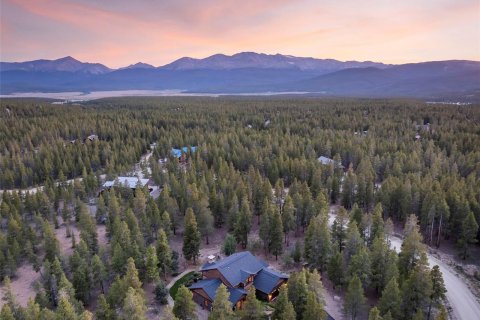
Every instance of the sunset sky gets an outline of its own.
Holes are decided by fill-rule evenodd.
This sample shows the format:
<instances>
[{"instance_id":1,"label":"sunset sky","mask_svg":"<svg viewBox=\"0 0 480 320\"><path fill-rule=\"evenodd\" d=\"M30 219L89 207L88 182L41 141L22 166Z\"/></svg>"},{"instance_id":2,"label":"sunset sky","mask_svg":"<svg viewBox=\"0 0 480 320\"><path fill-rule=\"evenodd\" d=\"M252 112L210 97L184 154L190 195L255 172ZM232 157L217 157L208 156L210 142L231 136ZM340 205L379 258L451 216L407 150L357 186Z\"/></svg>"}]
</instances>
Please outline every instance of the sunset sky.
<instances>
[{"instance_id":1,"label":"sunset sky","mask_svg":"<svg viewBox=\"0 0 480 320\"><path fill-rule=\"evenodd\" d=\"M82 61L99 62L111 67L121 67L140 61L159 66L184 56L201 58L217 53L232 54L243 51L252 51L272 54L277 53L344 60L370 60L391 63L400 63L433 60L461 59L480 60L480 0L259 0L223 1L155 0L0 0L1 22L0 61L22 61L42 58L54 59L69 55Z\"/></svg>"}]
</instances>

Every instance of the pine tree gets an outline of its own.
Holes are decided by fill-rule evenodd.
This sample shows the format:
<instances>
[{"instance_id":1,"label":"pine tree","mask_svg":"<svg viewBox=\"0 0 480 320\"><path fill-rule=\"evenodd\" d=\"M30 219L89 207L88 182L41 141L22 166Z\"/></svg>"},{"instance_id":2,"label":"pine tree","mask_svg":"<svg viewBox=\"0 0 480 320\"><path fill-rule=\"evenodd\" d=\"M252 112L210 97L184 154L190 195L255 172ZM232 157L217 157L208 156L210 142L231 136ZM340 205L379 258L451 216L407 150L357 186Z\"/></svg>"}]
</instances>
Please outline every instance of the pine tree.
<instances>
[{"instance_id":1,"label":"pine tree","mask_svg":"<svg viewBox=\"0 0 480 320\"><path fill-rule=\"evenodd\" d=\"M126 288L132 287L131 288L135 289L138 294L143 297L144 293L142 287L142 283L139 278L138 273L138 271L135 265L134 259L130 257L127 261L127 270L125 275L122 279Z\"/></svg>"},{"instance_id":2,"label":"pine tree","mask_svg":"<svg viewBox=\"0 0 480 320\"><path fill-rule=\"evenodd\" d=\"M314 292L310 291L309 291L307 295L307 298L305 306L305 310L303 314L303 320L321 320L326 318L322 306L318 301L316 297Z\"/></svg>"},{"instance_id":3,"label":"pine tree","mask_svg":"<svg viewBox=\"0 0 480 320\"><path fill-rule=\"evenodd\" d=\"M271 223L269 233L270 233L269 240L269 250L275 257L277 261L279 255L283 252L283 227L281 217L278 209L274 209L271 217L270 222Z\"/></svg>"},{"instance_id":4,"label":"pine tree","mask_svg":"<svg viewBox=\"0 0 480 320\"><path fill-rule=\"evenodd\" d=\"M435 319L436 320L448 320L448 314L446 309L442 304L440 307L440 311L437 315Z\"/></svg>"},{"instance_id":5,"label":"pine tree","mask_svg":"<svg viewBox=\"0 0 480 320\"><path fill-rule=\"evenodd\" d=\"M196 315L195 311L196 307L195 303L193 300L193 295L191 291L183 285L178 289L175 299L173 310L174 315L181 320L196 319Z\"/></svg>"},{"instance_id":6,"label":"pine tree","mask_svg":"<svg viewBox=\"0 0 480 320\"><path fill-rule=\"evenodd\" d=\"M147 319L145 315L147 308L145 304L144 298L133 288L129 287L125 298L123 302L122 312L120 318L120 319L125 320L145 320Z\"/></svg>"},{"instance_id":7,"label":"pine tree","mask_svg":"<svg viewBox=\"0 0 480 320\"><path fill-rule=\"evenodd\" d=\"M291 274L288 284L288 296L289 300L293 305L298 318L302 317L305 310L305 305L307 300L307 296L308 290L306 279L306 272L303 268L302 271Z\"/></svg>"},{"instance_id":8,"label":"pine tree","mask_svg":"<svg viewBox=\"0 0 480 320\"><path fill-rule=\"evenodd\" d=\"M241 244L243 249L245 249L248 243L248 235L250 231L251 227L251 221L252 215L249 207L248 200L244 198L242 201L240 210L237 217L234 228L234 234L237 242Z\"/></svg>"},{"instance_id":9,"label":"pine tree","mask_svg":"<svg viewBox=\"0 0 480 320\"><path fill-rule=\"evenodd\" d=\"M92 280L93 284L99 285L103 294L104 292L104 282L106 278L106 272L104 263L102 261L98 255L94 255L92 258L91 265Z\"/></svg>"},{"instance_id":10,"label":"pine tree","mask_svg":"<svg viewBox=\"0 0 480 320\"><path fill-rule=\"evenodd\" d=\"M316 269L313 269L311 272L307 272L306 275L307 281L308 291L314 293L317 300L321 305L322 309L323 308L324 302L324 289L322 281L320 275Z\"/></svg>"},{"instance_id":11,"label":"pine tree","mask_svg":"<svg viewBox=\"0 0 480 320\"><path fill-rule=\"evenodd\" d=\"M289 232L294 230L295 228L295 215L294 217L295 209L292 199L288 194L287 196L283 207L282 214L282 222L284 235L287 246L289 245L289 238L288 236Z\"/></svg>"},{"instance_id":12,"label":"pine tree","mask_svg":"<svg viewBox=\"0 0 480 320\"><path fill-rule=\"evenodd\" d=\"M380 315L380 311L375 307L374 307L370 310L368 320L383 320L383 319Z\"/></svg>"},{"instance_id":13,"label":"pine tree","mask_svg":"<svg viewBox=\"0 0 480 320\"><path fill-rule=\"evenodd\" d=\"M159 229L157 239L157 247L156 252L157 250L158 265L160 270L164 275L164 277L166 280L167 274L171 269L172 261L172 252L169 245L166 233L163 229Z\"/></svg>"},{"instance_id":14,"label":"pine tree","mask_svg":"<svg viewBox=\"0 0 480 320\"><path fill-rule=\"evenodd\" d=\"M114 318L114 312L110 306L107 302L104 295L102 293L99 297L95 314L96 319L99 320L113 320Z\"/></svg>"},{"instance_id":15,"label":"pine tree","mask_svg":"<svg viewBox=\"0 0 480 320\"><path fill-rule=\"evenodd\" d=\"M355 275L351 279L348 286L345 297L344 306L344 313L348 316L353 320L357 319L360 315L365 307L366 300L360 279Z\"/></svg>"},{"instance_id":16,"label":"pine tree","mask_svg":"<svg viewBox=\"0 0 480 320\"><path fill-rule=\"evenodd\" d=\"M241 320L258 320L262 319L263 315L263 309L261 303L257 300L254 286L252 284L248 289L246 299L243 305L243 309L239 311Z\"/></svg>"},{"instance_id":17,"label":"pine tree","mask_svg":"<svg viewBox=\"0 0 480 320\"><path fill-rule=\"evenodd\" d=\"M236 252L236 241L234 236L230 234L227 233L225 237L225 238L222 249L225 255L228 256Z\"/></svg>"},{"instance_id":18,"label":"pine tree","mask_svg":"<svg viewBox=\"0 0 480 320\"><path fill-rule=\"evenodd\" d=\"M311 266L320 268L320 270L325 270L331 253L331 242L330 231L328 227L328 221L320 216L317 216L310 220L310 223L307 229L305 237L305 257L307 261Z\"/></svg>"},{"instance_id":19,"label":"pine tree","mask_svg":"<svg viewBox=\"0 0 480 320\"><path fill-rule=\"evenodd\" d=\"M296 320L296 314L292 303L290 302L288 302L286 309L281 316L282 317L277 319L288 320Z\"/></svg>"},{"instance_id":20,"label":"pine tree","mask_svg":"<svg viewBox=\"0 0 480 320\"><path fill-rule=\"evenodd\" d=\"M76 315L74 307L72 305L69 300L66 296L61 296L63 297L60 297L59 303L55 313L56 315L56 319L59 320L77 320L78 316Z\"/></svg>"},{"instance_id":21,"label":"pine tree","mask_svg":"<svg viewBox=\"0 0 480 320\"><path fill-rule=\"evenodd\" d=\"M43 224L44 249L45 251L45 259L49 261L53 261L56 256L59 256L60 252L60 250L59 243L52 230L50 224L46 221L44 221Z\"/></svg>"},{"instance_id":22,"label":"pine tree","mask_svg":"<svg viewBox=\"0 0 480 320\"><path fill-rule=\"evenodd\" d=\"M411 215L407 221L405 227L405 238L402 245L398 263L399 267L399 271L402 276L407 276L408 272L414 268L422 254L426 252L425 246L422 242L422 236L421 236L417 222L417 219L415 215Z\"/></svg>"},{"instance_id":23,"label":"pine tree","mask_svg":"<svg viewBox=\"0 0 480 320\"><path fill-rule=\"evenodd\" d=\"M199 254L200 242L200 234L197 227L197 223L192 209L188 208L186 212L184 224L185 224L185 227L183 243L183 254L187 260L193 260L194 264Z\"/></svg>"},{"instance_id":24,"label":"pine tree","mask_svg":"<svg viewBox=\"0 0 480 320\"><path fill-rule=\"evenodd\" d=\"M383 315L390 313L392 317L396 319L400 319L401 315L401 305L402 299L399 287L396 279L394 278L389 281L387 285L383 291L378 303L378 307Z\"/></svg>"},{"instance_id":25,"label":"pine tree","mask_svg":"<svg viewBox=\"0 0 480 320\"><path fill-rule=\"evenodd\" d=\"M0 315L0 319L5 320L15 320L14 314L13 313L9 305L8 304L4 304L1 310Z\"/></svg>"},{"instance_id":26,"label":"pine tree","mask_svg":"<svg viewBox=\"0 0 480 320\"><path fill-rule=\"evenodd\" d=\"M371 265L369 252L367 247L362 247L357 254L352 257L349 266L349 276L357 275L361 281L364 288L366 288L370 285L371 273Z\"/></svg>"},{"instance_id":27,"label":"pine tree","mask_svg":"<svg viewBox=\"0 0 480 320\"><path fill-rule=\"evenodd\" d=\"M147 249L146 256L146 272L145 277L148 283L149 282L153 282L158 280L159 278L159 267L158 269L159 262L157 256L156 250L154 245L150 245Z\"/></svg>"},{"instance_id":28,"label":"pine tree","mask_svg":"<svg viewBox=\"0 0 480 320\"><path fill-rule=\"evenodd\" d=\"M168 305L166 305L163 310L163 314L161 318L159 319L164 320L180 320L180 319L176 317L173 313L173 312L172 308Z\"/></svg>"},{"instance_id":29,"label":"pine tree","mask_svg":"<svg viewBox=\"0 0 480 320\"><path fill-rule=\"evenodd\" d=\"M345 245L346 234L348 221L349 221L348 216L348 214L344 207L340 207L338 211L332 227L332 239L338 246L340 252L342 252Z\"/></svg>"},{"instance_id":30,"label":"pine tree","mask_svg":"<svg viewBox=\"0 0 480 320\"><path fill-rule=\"evenodd\" d=\"M272 315L272 319L275 320L282 320L288 304L291 303L288 299L288 290L286 285L282 285L279 289L279 294L276 300L275 301L274 307L275 309Z\"/></svg>"},{"instance_id":31,"label":"pine tree","mask_svg":"<svg viewBox=\"0 0 480 320\"><path fill-rule=\"evenodd\" d=\"M468 214L463 221L462 228L461 236L458 242L459 247L461 252L460 255L464 261L469 255L468 249L470 243L477 243L477 235L479 226L472 211L470 210Z\"/></svg>"},{"instance_id":32,"label":"pine tree","mask_svg":"<svg viewBox=\"0 0 480 320\"><path fill-rule=\"evenodd\" d=\"M208 318L210 320L228 320L232 318L234 314L232 309L232 305L229 299L229 293L225 285L221 284L218 288L216 292L215 299L212 305L212 310Z\"/></svg>"},{"instance_id":33,"label":"pine tree","mask_svg":"<svg viewBox=\"0 0 480 320\"><path fill-rule=\"evenodd\" d=\"M432 280L430 276L430 271L428 267L428 263L426 253L423 252L415 267L410 272L407 279L403 282L402 287L403 313L407 318L412 317L416 314L417 311L422 311L428 307L432 293Z\"/></svg>"},{"instance_id":34,"label":"pine tree","mask_svg":"<svg viewBox=\"0 0 480 320\"><path fill-rule=\"evenodd\" d=\"M440 304L442 300L446 298L445 294L446 294L447 290L446 290L442 274L438 265L436 265L431 269L430 274L432 285L432 292L430 298L430 302L428 310L427 319L428 320L430 319L431 310L432 304Z\"/></svg>"},{"instance_id":35,"label":"pine tree","mask_svg":"<svg viewBox=\"0 0 480 320\"><path fill-rule=\"evenodd\" d=\"M328 265L328 269L327 270L329 279L333 282L334 286L334 288L338 286L342 286L344 282L345 278L344 271L344 266L343 255L338 251L335 252L331 258Z\"/></svg>"}]
</instances>

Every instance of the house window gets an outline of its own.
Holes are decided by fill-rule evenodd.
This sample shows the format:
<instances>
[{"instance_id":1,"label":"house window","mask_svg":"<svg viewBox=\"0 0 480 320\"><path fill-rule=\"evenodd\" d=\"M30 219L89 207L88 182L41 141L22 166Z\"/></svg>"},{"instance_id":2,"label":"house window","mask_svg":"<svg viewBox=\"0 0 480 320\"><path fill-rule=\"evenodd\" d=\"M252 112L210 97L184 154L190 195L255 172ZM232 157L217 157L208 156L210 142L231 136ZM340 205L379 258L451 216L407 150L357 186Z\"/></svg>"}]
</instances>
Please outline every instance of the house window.
<instances>
[{"instance_id":1,"label":"house window","mask_svg":"<svg viewBox=\"0 0 480 320\"><path fill-rule=\"evenodd\" d=\"M204 306L207 307L208 307L208 300L205 299L204 302Z\"/></svg>"},{"instance_id":2,"label":"house window","mask_svg":"<svg viewBox=\"0 0 480 320\"><path fill-rule=\"evenodd\" d=\"M254 278L253 276L249 276L247 280L247 283L249 283L253 282Z\"/></svg>"}]
</instances>

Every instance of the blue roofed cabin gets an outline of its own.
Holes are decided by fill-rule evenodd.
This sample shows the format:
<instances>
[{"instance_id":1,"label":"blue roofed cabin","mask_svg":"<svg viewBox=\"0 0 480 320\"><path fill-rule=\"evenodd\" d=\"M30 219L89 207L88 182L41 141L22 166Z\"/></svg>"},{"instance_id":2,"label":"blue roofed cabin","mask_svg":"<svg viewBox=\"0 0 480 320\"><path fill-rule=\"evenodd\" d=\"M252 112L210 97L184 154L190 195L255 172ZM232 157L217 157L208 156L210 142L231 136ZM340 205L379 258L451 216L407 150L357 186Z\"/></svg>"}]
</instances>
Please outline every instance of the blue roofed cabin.
<instances>
[{"instance_id":1,"label":"blue roofed cabin","mask_svg":"<svg viewBox=\"0 0 480 320\"><path fill-rule=\"evenodd\" d=\"M193 146L191 147L184 147L180 149L174 148L172 148L171 153L171 154L181 162L185 162L189 151L193 153L196 152L197 148L198 147Z\"/></svg>"},{"instance_id":2,"label":"blue roofed cabin","mask_svg":"<svg viewBox=\"0 0 480 320\"><path fill-rule=\"evenodd\" d=\"M210 310L218 288L222 283L226 286L230 294L229 300L232 304L232 309L241 309L247 293L246 289L252 285L255 286L257 298L267 301L273 301L278 295L280 286L288 281L288 276L269 268L267 263L257 258L248 251L236 253L223 259L216 261L209 261L200 268L203 278L189 287L193 294L194 301L204 308Z\"/></svg>"}]
</instances>

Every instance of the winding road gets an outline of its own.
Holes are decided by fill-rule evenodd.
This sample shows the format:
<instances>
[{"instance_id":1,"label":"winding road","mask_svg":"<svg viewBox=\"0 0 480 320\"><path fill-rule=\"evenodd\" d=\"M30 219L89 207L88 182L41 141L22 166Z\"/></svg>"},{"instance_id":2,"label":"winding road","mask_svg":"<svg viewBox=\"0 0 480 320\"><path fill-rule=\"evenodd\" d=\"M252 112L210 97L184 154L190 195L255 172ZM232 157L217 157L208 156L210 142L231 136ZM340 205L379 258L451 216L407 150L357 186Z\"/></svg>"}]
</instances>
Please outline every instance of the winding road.
<instances>
[{"instance_id":1,"label":"winding road","mask_svg":"<svg viewBox=\"0 0 480 320\"><path fill-rule=\"evenodd\" d=\"M444 262L438 259L431 254L427 253L429 265L432 267L438 265L443 275L445 286L447 290L446 296L452 308L454 319L461 320L475 320L480 319L480 303L464 281L451 267ZM403 240L398 237L394 236L390 238L392 247L398 252L400 251ZM331 207L329 214L329 225L331 226L335 218L336 207Z\"/></svg>"}]
</instances>

